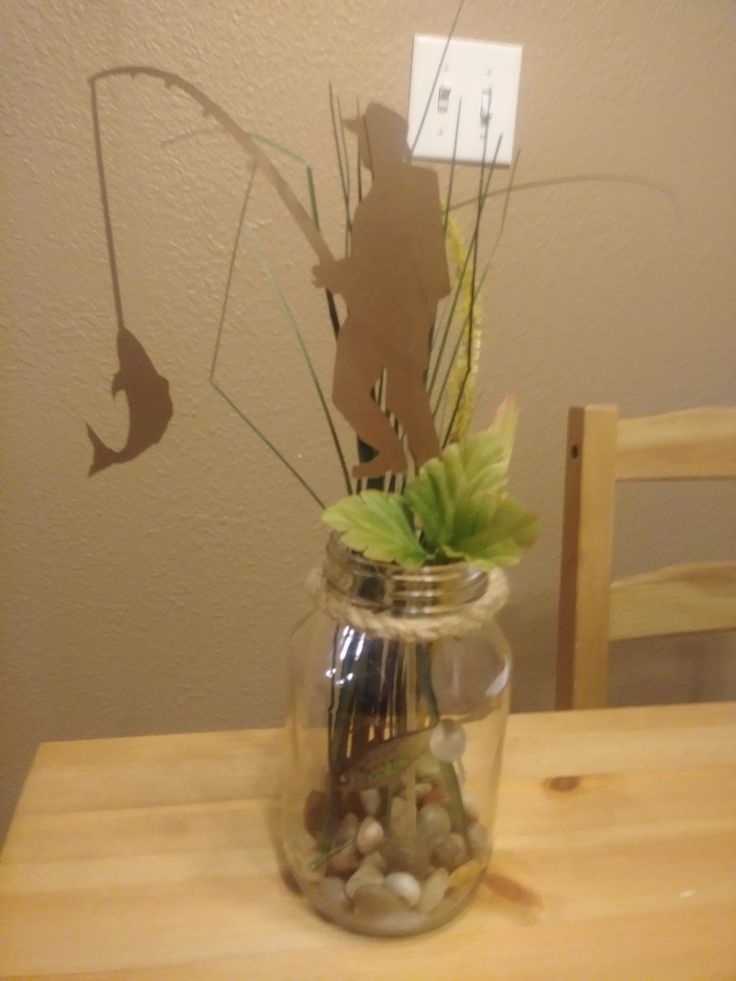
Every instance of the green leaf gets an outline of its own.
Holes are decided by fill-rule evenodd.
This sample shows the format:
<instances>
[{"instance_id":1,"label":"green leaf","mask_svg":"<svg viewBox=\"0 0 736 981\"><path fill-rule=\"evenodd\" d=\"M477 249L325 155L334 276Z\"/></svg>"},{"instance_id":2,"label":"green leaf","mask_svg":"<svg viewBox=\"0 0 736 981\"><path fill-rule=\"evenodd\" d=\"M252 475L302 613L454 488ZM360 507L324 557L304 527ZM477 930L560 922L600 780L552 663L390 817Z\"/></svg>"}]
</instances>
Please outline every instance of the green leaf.
<instances>
[{"instance_id":1,"label":"green leaf","mask_svg":"<svg viewBox=\"0 0 736 981\"><path fill-rule=\"evenodd\" d=\"M431 555L441 559L463 559L480 567L503 566L518 563L524 550L536 539L539 527L537 516L506 496L509 461L515 433L517 414L514 400L507 400L500 409L492 428L448 447L439 458L428 461L406 490L405 496L422 529L422 543Z\"/></svg>"},{"instance_id":2,"label":"green leaf","mask_svg":"<svg viewBox=\"0 0 736 981\"><path fill-rule=\"evenodd\" d=\"M339 532L345 545L364 554L368 558L411 566L421 565L428 558L428 554L417 539L413 526L411 512L402 496L375 490L366 490L359 494L346 497L323 511L323 521Z\"/></svg>"},{"instance_id":3,"label":"green leaf","mask_svg":"<svg viewBox=\"0 0 736 981\"><path fill-rule=\"evenodd\" d=\"M505 497L495 496L487 499L484 506L473 513L464 516L463 533L459 533L451 544L444 548L446 555L455 558L462 558L479 567L506 566L518 563L522 556L523 550L533 544L539 533L539 517L517 502Z\"/></svg>"},{"instance_id":4,"label":"green leaf","mask_svg":"<svg viewBox=\"0 0 736 981\"><path fill-rule=\"evenodd\" d=\"M402 495L370 490L344 499L324 512L324 521L341 533L344 543L370 558L412 566L420 565L430 560L443 561L465 560L482 568L511 565L519 561L524 550L535 541L539 528L539 517L507 497L508 469L518 418L515 400L508 399L501 405L491 428L447 447L438 458L428 461Z\"/></svg>"},{"instance_id":5,"label":"green leaf","mask_svg":"<svg viewBox=\"0 0 736 981\"><path fill-rule=\"evenodd\" d=\"M446 447L440 457L428 461L421 469L415 480L406 488L405 497L421 524L424 544L432 551L455 543L458 537L465 538L472 528L477 515L483 511L485 499L492 495L499 495L505 491L508 478L508 447L489 429Z\"/></svg>"}]
</instances>

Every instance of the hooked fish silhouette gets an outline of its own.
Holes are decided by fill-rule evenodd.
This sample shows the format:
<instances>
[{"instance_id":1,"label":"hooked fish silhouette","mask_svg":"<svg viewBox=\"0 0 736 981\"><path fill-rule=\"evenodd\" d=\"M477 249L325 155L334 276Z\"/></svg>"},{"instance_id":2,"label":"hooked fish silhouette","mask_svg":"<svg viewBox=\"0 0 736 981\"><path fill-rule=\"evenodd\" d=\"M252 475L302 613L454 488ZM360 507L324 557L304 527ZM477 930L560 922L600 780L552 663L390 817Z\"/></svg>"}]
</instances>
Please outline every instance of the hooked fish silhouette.
<instances>
[{"instance_id":1,"label":"hooked fish silhouette","mask_svg":"<svg viewBox=\"0 0 736 981\"><path fill-rule=\"evenodd\" d=\"M465 749L466 741L462 726L453 720L443 718L434 726L412 731L386 740L367 750L357 762L339 775L338 781L342 789L359 790L382 785L391 785L400 779L405 770L428 751L442 762L458 762Z\"/></svg>"},{"instance_id":2,"label":"hooked fish silhouette","mask_svg":"<svg viewBox=\"0 0 736 981\"><path fill-rule=\"evenodd\" d=\"M87 430L94 452L93 459L88 475L92 475L114 464L132 460L161 439L173 414L173 406L170 396L168 380L158 373L143 346L131 332L121 324L117 336L117 346L120 368L113 378L111 389L114 398L119 391L124 391L128 402L129 414L129 425L128 436L125 446L119 450L112 449L103 442L88 423Z\"/></svg>"}]
</instances>

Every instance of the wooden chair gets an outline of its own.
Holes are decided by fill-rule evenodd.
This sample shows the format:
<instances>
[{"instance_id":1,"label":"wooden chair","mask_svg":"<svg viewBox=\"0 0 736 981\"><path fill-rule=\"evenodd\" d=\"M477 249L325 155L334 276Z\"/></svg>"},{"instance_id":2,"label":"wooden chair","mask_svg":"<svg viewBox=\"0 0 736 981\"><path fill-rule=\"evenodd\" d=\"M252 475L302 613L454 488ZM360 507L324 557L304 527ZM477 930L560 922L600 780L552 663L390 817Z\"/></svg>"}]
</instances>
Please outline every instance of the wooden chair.
<instances>
[{"instance_id":1,"label":"wooden chair","mask_svg":"<svg viewBox=\"0 0 736 981\"><path fill-rule=\"evenodd\" d=\"M736 629L736 562L703 563L669 567L611 582L611 567L615 483L623 481L736 478L736 408L701 408L634 419L619 419L617 406L592 405L570 409L568 420L567 455L563 528L556 681L557 708L591 708L606 705L608 648L609 640L704 631Z\"/></svg>"}]
</instances>

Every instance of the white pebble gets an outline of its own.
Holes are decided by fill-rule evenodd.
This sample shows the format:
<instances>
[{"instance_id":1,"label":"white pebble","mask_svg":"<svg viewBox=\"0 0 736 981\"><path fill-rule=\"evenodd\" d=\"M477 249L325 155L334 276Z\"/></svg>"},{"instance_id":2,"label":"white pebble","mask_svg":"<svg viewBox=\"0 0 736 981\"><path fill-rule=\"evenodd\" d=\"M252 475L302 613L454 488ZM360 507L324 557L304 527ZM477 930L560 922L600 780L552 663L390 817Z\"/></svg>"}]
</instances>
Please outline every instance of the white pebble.
<instances>
[{"instance_id":1,"label":"white pebble","mask_svg":"<svg viewBox=\"0 0 736 981\"><path fill-rule=\"evenodd\" d=\"M430 751L439 760L443 762L453 762L459 760L466 748L466 738L464 730L460 724L451 720L441 720L436 726L430 737Z\"/></svg>"},{"instance_id":2,"label":"white pebble","mask_svg":"<svg viewBox=\"0 0 736 981\"><path fill-rule=\"evenodd\" d=\"M359 796L363 810L366 815L374 816L379 812L381 799L379 790L375 788L369 788L359 792Z\"/></svg>"},{"instance_id":3,"label":"white pebble","mask_svg":"<svg viewBox=\"0 0 736 981\"><path fill-rule=\"evenodd\" d=\"M421 894L421 888L416 878L408 872L394 872L387 876L384 883L385 887L404 901L408 907L413 907L417 905Z\"/></svg>"},{"instance_id":4,"label":"white pebble","mask_svg":"<svg viewBox=\"0 0 736 981\"><path fill-rule=\"evenodd\" d=\"M380 823L373 817L369 816L364 819L357 832L356 843L360 852L365 855L375 850L383 839L384 835L383 829Z\"/></svg>"},{"instance_id":5,"label":"white pebble","mask_svg":"<svg viewBox=\"0 0 736 981\"><path fill-rule=\"evenodd\" d=\"M371 885L381 885L384 881L384 876L378 869L370 865L367 866L363 865L349 878L345 884L345 891L348 897L352 899L360 887Z\"/></svg>"}]
</instances>

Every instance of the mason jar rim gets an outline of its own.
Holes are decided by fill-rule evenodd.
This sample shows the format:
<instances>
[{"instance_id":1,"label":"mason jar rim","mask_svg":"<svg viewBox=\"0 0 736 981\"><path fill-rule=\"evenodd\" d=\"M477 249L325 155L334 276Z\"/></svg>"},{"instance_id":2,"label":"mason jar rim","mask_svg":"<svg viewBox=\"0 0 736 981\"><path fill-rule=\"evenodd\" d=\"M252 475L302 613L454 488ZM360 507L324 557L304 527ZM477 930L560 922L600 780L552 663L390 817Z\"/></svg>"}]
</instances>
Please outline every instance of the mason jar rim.
<instances>
[{"instance_id":1,"label":"mason jar rim","mask_svg":"<svg viewBox=\"0 0 736 981\"><path fill-rule=\"evenodd\" d=\"M430 564L418 567L407 567L394 563L371 559L346 547L335 532L329 536L326 548L327 559L324 571L325 584L329 590L356 606L376 612L385 612L404 617L424 617L443 616L457 612L484 596L488 588L489 577L487 572L462 561Z\"/></svg>"}]
</instances>

